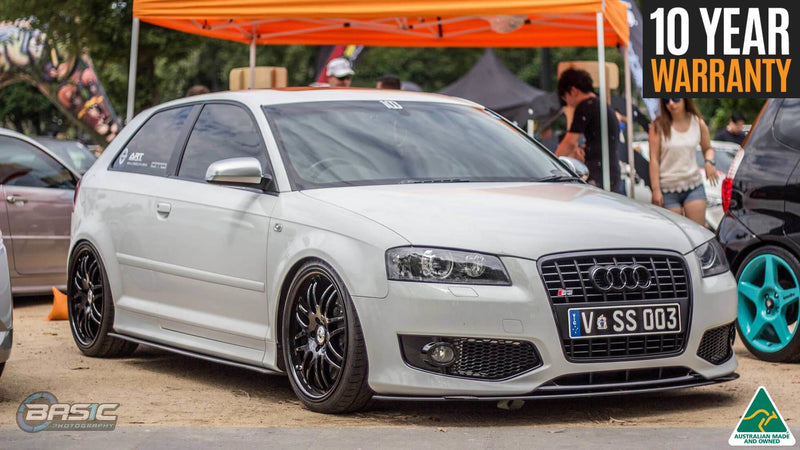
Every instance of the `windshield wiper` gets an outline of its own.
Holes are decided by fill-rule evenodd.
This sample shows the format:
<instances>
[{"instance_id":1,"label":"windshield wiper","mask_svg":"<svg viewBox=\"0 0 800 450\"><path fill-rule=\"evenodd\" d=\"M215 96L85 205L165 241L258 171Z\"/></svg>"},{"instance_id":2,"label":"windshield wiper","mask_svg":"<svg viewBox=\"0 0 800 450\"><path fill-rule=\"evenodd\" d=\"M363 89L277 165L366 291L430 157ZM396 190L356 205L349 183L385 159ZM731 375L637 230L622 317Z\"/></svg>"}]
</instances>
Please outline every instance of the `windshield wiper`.
<instances>
[{"instance_id":1,"label":"windshield wiper","mask_svg":"<svg viewBox=\"0 0 800 450\"><path fill-rule=\"evenodd\" d=\"M432 183L459 183L468 182L472 181L467 179L453 178L447 179L409 179L401 181L400 184L411 184Z\"/></svg>"},{"instance_id":2,"label":"windshield wiper","mask_svg":"<svg viewBox=\"0 0 800 450\"><path fill-rule=\"evenodd\" d=\"M535 180L535 182L583 182L581 178L566 174L555 174L550 176L545 177Z\"/></svg>"}]
</instances>

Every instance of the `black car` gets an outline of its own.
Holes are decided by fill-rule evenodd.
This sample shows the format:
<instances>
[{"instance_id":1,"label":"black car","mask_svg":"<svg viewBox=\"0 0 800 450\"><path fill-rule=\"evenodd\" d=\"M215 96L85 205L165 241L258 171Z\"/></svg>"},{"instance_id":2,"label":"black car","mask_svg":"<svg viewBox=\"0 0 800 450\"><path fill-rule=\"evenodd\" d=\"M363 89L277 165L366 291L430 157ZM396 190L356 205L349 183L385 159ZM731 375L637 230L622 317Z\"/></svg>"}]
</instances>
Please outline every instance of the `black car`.
<instances>
[{"instance_id":1,"label":"black car","mask_svg":"<svg viewBox=\"0 0 800 450\"><path fill-rule=\"evenodd\" d=\"M800 361L800 334L798 330L800 309L800 193L800 99L774 99L767 102L742 149L737 156L722 186L722 201L726 214L717 231L717 237L725 249L730 266L738 281L738 330L747 348L760 359L778 362Z\"/></svg>"}]
</instances>

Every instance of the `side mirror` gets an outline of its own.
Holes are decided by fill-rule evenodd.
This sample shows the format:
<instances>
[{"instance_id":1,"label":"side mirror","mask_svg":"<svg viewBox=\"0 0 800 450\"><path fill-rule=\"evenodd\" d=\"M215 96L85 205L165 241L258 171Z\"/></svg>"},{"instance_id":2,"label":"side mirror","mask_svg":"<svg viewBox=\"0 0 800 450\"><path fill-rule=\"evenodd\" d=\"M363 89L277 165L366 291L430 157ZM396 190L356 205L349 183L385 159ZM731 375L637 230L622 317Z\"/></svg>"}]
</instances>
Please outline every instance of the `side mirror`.
<instances>
[{"instance_id":1,"label":"side mirror","mask_svg":"<svg viewBox=\"0 0 800 450\"><path fill-rule=\"evenodd\" d=\"M588 167L581 161L570 157L560 156L559 160L565 165L574 173L585 180L588 177L589 173Z\"/></svg>"},{"instance_id":2,"label":"side mirror","mask_svg":"<svg viewBox=\"0 0 800 450\"><path fill-rule=\"evenodd\" d=\"M260 162L256 158L250 157L240 157L216 161L208 167L205 178L208 183L225 185L259 187L265 188L271 180L270 176L263 173Z\"/></svg>"}]
</instances>

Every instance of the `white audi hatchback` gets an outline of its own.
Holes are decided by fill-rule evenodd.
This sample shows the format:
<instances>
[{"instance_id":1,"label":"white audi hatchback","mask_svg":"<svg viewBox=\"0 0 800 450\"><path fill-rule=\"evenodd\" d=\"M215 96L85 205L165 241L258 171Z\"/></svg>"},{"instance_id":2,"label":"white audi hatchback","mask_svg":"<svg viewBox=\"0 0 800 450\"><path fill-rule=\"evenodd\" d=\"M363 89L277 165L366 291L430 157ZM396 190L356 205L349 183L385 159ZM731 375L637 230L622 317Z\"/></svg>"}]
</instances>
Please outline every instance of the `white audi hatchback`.
<instances>
[{"instance_id":1,"label":"white audi hatchback","mask_svg":"<svg viewBox=\"0 0 800 450\"><path fill-rule=\"evenodd\" d=\"M299 89L218 93L170 102L139 114L119 135L80 182L72 223L68 294L71 329L79 349L89 356L124 356L144 344L267 373L286 373L301 402L314 411L343 412L362 409L371 398L430 399L525 399L644 392L717 383L737 378L732 347L736 314L736 285L712 233L663 209L643 205L583 183L545 149L498 116L473 103L449 97L396 91Z\"/></svg>"}]
</instances>

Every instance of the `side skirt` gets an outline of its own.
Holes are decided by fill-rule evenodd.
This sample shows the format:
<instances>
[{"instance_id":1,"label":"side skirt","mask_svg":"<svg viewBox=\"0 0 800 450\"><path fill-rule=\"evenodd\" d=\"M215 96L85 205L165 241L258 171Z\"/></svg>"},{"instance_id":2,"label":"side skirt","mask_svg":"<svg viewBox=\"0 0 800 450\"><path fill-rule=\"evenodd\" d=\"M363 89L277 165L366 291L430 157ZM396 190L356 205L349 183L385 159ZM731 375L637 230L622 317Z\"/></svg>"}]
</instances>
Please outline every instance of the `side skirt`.
<instances>
[{"instance_id":1,"label":"side skirt","mask_svg":"<svg viewBox=\"0 0 800 450\"><path fill-rule=\"evenodd\" d=\"M269 375L285 375L284 373L265 368L228 360L195 352L145 340L129 336L116 333L108 333L109 336L136 343L156 348L178 354L239 368L250 370Z\"/></svg>"}]
</instances>

